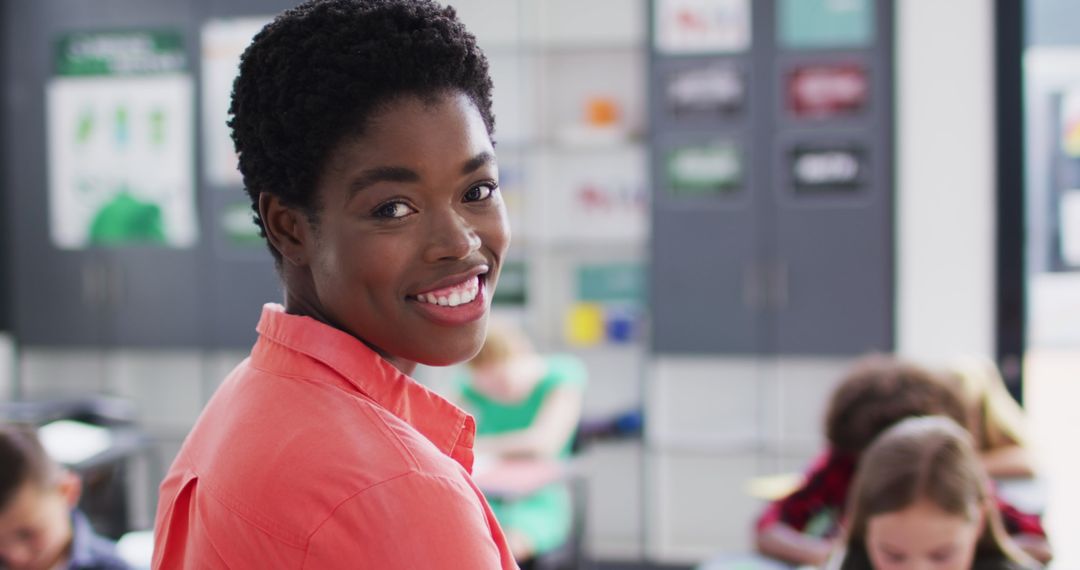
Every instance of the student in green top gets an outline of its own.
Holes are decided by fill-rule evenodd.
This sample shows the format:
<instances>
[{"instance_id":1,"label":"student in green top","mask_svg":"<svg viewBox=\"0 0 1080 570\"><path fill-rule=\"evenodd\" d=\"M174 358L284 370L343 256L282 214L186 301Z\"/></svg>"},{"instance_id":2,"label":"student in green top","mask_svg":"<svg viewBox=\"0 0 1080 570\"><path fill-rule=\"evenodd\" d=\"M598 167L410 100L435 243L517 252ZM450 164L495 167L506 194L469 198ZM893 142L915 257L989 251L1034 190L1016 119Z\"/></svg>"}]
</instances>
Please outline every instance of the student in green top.
<instances>
[{"instance_id":1,"label":"student in green top","mask_svg":"<svg viewBox=\"0 0 1080 570\"><path fill-rule=\"evenodd\" d=\"M461 402L475 417L477 427L476 452L504 458L568 458L573 437L580 416L586 371L580 360L570 355L540 356L522 331L504 322L492 320L483 346L475 358L469 362L467 376L462 379ZM510 501L488 496L491 506L505 533L512 552L524 569L535 556L557 548L567 540L571 518L570 498L564 485L553 484L525 498Z\"/></svg>"}]
</instances>

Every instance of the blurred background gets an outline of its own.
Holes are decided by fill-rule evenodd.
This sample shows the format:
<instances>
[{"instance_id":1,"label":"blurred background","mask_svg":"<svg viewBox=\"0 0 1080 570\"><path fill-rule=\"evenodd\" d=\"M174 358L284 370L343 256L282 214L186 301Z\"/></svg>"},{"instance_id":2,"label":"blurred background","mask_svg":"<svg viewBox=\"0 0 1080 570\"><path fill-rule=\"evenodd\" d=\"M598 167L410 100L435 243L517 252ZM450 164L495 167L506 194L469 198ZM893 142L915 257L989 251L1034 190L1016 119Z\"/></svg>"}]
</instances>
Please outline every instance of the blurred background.
<instances>
[{"instance_id":1,"label":"blurred background","mask_svg":"<svg viewBox=\"0 0 1080 570\"><path fill-rule=\"evenodd\" d=\"M1068 0L449 0L486 51L494 77L500 181L513 223L514 241L495 299L498 314L523 326L540 351L575 353L588 369L582 425L593 437L574 457L586 490L579 495L581 550L595 567L693 567L719 555L752 551L752 524L765 502L753 484L763 477L801 471L822 447L821 417L831 389L857 355L892 351L932 367L972 354L995 360L1011 393L1025 404L1039 469L1038 500L1057 553L1054 568L1080 568L1080 497L1075 408L1080 400L1080 27L1080 3ZM91 482L85 501L100 531L114 536L152 526L157 484L210 395L253 344L260 305L282 298L271 260L252 223L225 120L238 56L263 23L295 2L284 0L2 0L0 6L3 91L0 194L6 216L0 238L0 392L6 416L41 423L74 418L106 430L62 434L72 464ZM452 391L456 370L420 368L416 378L440 391Z\"/></svg>"}]
</instances>

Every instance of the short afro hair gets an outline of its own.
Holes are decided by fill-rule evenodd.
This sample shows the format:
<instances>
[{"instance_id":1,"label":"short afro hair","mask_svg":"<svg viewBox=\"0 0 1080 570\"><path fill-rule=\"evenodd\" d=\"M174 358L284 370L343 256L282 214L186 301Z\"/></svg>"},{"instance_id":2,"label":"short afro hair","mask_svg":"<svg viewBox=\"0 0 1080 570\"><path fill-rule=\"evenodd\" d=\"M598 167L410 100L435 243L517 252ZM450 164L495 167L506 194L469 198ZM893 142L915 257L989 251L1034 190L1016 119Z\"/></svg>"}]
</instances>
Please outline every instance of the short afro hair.
<instances>
[{"instance_id":1,"label":"short afro hair","mask_svg":"<svg viewBox=\"0 0 1080 570\"><path fill-rule=\"evenodd\" d=\"M877 436L895 424L909 417L937 415L949 417L964 427L969 426L967 410L958 386L947 376L934 373L915 364L885 355L870 355L857 361L833 393L826 416L825 428L827 439L835 449L855 455L861 454Z\"/></svg>"},{"instance_id":2,"label":"short afro hair","mask_svg":"<svg viewBox=\"0 0 1080 570\"><path fill-rule=\"evenodd\" d=\"M452 8L442 7L430 0L311 0L279 15L259 32L241 57L240 71L233 88L229 122L243 180L262 236L267 235L258 211L259 194L267 191L287 205L304 211L313 222L317 219L316 183L331 153L344 138L362 135L369 120L384 106L406 95L432 100L446 93L463 93L475 104L491 136L495 128L491 99L492 86L487 60ZM270 246L274 258L280 263L280 253Z\"/></svg>"}]
</instances>

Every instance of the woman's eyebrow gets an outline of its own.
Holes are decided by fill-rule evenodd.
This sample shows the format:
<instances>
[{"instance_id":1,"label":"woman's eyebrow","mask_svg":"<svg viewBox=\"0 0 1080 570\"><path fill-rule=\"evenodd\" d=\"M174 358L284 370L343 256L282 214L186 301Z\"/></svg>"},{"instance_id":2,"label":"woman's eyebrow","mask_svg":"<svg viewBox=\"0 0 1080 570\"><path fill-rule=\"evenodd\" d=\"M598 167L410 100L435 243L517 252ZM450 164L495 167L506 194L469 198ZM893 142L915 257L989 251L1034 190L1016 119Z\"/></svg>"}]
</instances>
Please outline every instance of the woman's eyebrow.
<instances>
[{"instance_id":1,"label":"woman's eyebrow","mask_svg":"<svg viewBox=\"0 0 1080 570\"><path fill-rule=\"evenodd\" d=\"M348 193L349 199L366 188L379 182L416 182L420 180L420 176L414 171L405 167L385 166L380 167L374 167L363 171L349 184Z\"/></svg>"},{"instance_id":2,"label":"woman's eyebrow","mask_svg":"<svg viewBox=\"0 0 1080 570\"><path fill-rule=\"evenodd\" d=\"M462 173L467 175L480 168L495 161L495 157L493 153L487 151L483 151L467 161L463 166Z\"/></svg>"}]
</instances>

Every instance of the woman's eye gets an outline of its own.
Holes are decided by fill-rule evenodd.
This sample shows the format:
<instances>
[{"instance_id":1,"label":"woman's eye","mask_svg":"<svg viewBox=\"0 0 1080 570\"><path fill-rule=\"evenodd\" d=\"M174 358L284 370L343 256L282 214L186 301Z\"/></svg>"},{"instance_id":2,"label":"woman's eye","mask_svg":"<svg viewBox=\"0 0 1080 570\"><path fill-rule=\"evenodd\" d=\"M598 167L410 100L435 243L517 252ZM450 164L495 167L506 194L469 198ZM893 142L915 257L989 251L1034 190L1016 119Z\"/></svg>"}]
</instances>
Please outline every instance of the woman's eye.
<instances>
[{"instance_id":1,"label":"woman's eye","mask_svg":"<svg viewBox=\"0 0 1080 570\"><path fill-rule=\"evenodd\" d=\"M404 217L413 212L412 208L403 202L389 202L378 207L374 212L375 217L395 219Z\"/></svg>"},{"instance_id":2,"label":"woman's eye","mask_svg":"<svg viewBox=\"0 0 1080 570\"><path fill-rule=\"evenodd\" d=\"M496 184L484 183L469 189L464 196L465 201L472 202L485 200L491 197L497 189Z\"/></svg>"}]
</instances>

